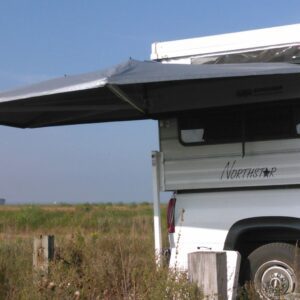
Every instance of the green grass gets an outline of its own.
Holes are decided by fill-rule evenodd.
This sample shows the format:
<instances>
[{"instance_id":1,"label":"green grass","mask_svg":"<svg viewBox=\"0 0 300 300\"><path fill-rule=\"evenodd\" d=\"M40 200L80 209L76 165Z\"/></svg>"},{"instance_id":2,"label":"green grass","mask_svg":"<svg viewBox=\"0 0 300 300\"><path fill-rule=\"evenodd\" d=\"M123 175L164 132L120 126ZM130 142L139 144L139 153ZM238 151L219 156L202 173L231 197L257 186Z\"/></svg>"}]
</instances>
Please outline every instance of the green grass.
<instances>
[{"instance_id":1,"label":"green grass","mask_svg":"<svg viewBox=\"0 0 300 300\"><path fill-rule=\"evenodd\" d=\"M186 274L175 274L168 272L166 267L156 269L154 253L153 236L152 206L146 203L140 204L133 203L128 205L120 204L116 205L110 204L93 205L89 204L78 205L34 206L2 207L0 213L0 299L106 299L197 299L201 298L198 289L186 280ZM34 273L32 269L32 252L33 236L40 234L55 234L55 260L51 262L49 275L35 283L33 282ZM162 215L165 216L166 207L162 205ZM163 236L166 245L167 236ZM165 233L165 220L163 219Z\"/></svg>"},{"instance_id":2,"label":"green grass","mask_svg":"<svg viewBox=\"0 0 300 300\"><path fill-rule=\"evenodd\" d=\"M152 217L152 208L150 204L141 204L119 205L103 204L99 205L83 204L84 205L68 206L63 205L51 206L43 206L33 205L29 206L5 207L0 210L0 232L5 232L10 231L14 232L31 231L47 230L62 231L77 228L89 230L95 229L96 230L104 223L108 221L116 224L121 222L125 227L129 225L133 218L142 217L151 221ZM109 227L114 230L114 225Z\"/></svg>"}]
</instances>

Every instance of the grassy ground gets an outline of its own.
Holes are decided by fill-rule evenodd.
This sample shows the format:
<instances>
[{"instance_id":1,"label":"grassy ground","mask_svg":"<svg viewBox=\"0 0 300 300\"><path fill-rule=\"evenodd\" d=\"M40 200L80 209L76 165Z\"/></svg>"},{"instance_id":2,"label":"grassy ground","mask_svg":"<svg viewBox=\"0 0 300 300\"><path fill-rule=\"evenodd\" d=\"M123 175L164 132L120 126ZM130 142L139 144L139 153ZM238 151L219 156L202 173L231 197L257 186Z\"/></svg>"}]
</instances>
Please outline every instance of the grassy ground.
<instances>
[{"instance_id":1,"label":"grassy ground","mask_svg":"<svg viewBox=\"0 0 300 300\"><path fill-rule=\"evenodd\" d=\"M46 206L4 206L0 208L0 299L108 299L201 299L198 290L186 280L185 274L168 274L167 268L156 269L155 263L153 239L152 206L145 204L114 205L110 204L92 205L88 204L72 206L68 205ZM50 234L55 235L55 260L51 263L49 275L35 283L33 279L34 275L32 268L33 237L40 234ZM162 207L162 215L165 216L165 207Z\"/></svg>"}]
</instances>

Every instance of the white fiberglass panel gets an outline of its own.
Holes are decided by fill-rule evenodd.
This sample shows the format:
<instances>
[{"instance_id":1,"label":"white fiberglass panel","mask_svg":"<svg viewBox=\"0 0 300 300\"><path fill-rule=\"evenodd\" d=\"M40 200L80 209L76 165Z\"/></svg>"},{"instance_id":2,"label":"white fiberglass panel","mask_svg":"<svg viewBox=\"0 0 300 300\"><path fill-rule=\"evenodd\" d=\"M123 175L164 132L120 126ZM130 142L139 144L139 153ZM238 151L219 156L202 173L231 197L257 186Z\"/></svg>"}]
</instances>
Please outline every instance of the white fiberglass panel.
<instances>
[{"instance_id":1,"label":"white fiberglass panel","mask_svg":"<svg viewBox=\"0 0 300 300\"><path fill-rule=\"evenodd\" d=\"M267 141L244 142L244 148L242 142L219 144L214 144L194 145L190 146L184 145L179 141L177 123L176 119L171 119L160 122L160 147L163 154L163 158L161 170L163 171L163 179L162 186L164 190L185 190L242 187L265 186L292 185L300 184L300 138L271 140Z\"/></svg>"},{"instance_id":2,"label":"white fiberglass panel","mask_svg":"<svg viewBox=\"0 0 300 300\"><path fill-rule=\"evenodd\" d=\"M216 35L194 38L170 41L154 43L152 45L151 59L164 61L180 59L200 55L206 56L210 55L223 54L238 52L244 52L262 49L267 49L289 45L299 44L300 40L300 24L292 24L294 25L289 25L238 32Z\"/></svg>"},{"instance_id":3,"label":"white fiberglass panel","mask_svg":"<svg viewBox=\"0 0 300 300\"><path fill-rule=\"evenodd\" d=\"M223 250L225 240L228 232L232 225L240 220L256 217L273 216L283 216L300 218L300 189L276 189L272 190L260 190L200 193L190 193L177 195L175 215L175 232L172 237L174 242L173 245L170 266L176 265L181 268L187 268L187 253L202 250L210 250L219 251Z\"/></svg>"}]
</instances>

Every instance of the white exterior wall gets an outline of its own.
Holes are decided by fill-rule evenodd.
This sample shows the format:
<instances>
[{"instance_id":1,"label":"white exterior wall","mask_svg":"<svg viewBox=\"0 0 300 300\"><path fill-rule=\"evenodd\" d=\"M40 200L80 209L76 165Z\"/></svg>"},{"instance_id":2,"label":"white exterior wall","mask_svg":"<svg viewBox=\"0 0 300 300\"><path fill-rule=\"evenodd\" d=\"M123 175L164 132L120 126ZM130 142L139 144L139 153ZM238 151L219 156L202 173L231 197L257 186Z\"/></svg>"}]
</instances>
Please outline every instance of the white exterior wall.
<instances>
[{"instance_id":1,"label":"white exterior wall","mask_svg":"<svg viewBox=\"0 0 300 300\"><path fill-rule=\"evenodd\" d=\"M245 142L245 157L242 156L242 143L235 143L211 145L185 146L180 143L176 119L160 121L160 147L163 154L160 177L162 190L178 191L176 206L176 221L175 234L170 235L170 243L172 251L170 266L187 267L187 254L194 251L211 249L217 251L223 250L225 240L231 226L238 221L246 218L266 216L279 216L300 217L300 188L296 188L300 183L300 139L291 139L256 142ZM279 186L291 185L295 188L270 189L270 186ZM265 168L273 172L264 177ZM235 191L226 191L226 188L240 188ZM264 187L269 187L265 190L261 189L255 191L255 187ZM242 190L246 187L251 187L251 190ZM206 189L214 189L207 193Z\"/></svg>"},{"instance_id":2,"label":"white exterior wall","mask_svg":"<svg viewBox=\"0 0 300 300\"><path fill-rule=\"evenodd\" d=\"M187 254L191 252L210 249L216 251L223 250L224 244L228 231L233 224L240 220L253 217L262 216L287 216L300 218L300 189L275 189L277 190L243 191L213 192L205 193L181 194L177 195L177 200L175 214L175 220L176 224L175 233L170 237L172 241L172 252L170 264L171 267L187 268Z\"/></svg>"},{"instance_id":3,"label":"white exterior wall","mask_svg":"<svg viewBox=\"0 0 300 300\"><path fill-rule=\"evenodd\" d=\"M162 175L161 179L162 181L161 185L164 190L182 190L226 188L256 187L267 186L290 185L300 184L300 139L291 139L248 142L245 143L245 154L243 158L242 142L234 143L211 145L185 146L180 143L178 135L177 121L175 119L160 121L160 144L163 155L163 164L161 168Z\"/></svg>"},{"instance_id":4,"label":"white exterior wall","mask_svg":"<svg viewBox=\"0 0 300 300\"><path fill-rule=\"evenodd\" d=\"M175 234L170 235L170 243L172 252L170 265L174 267L187 268L187 254L194 251L211 249L217 251L223 250L225 240L231 226L238 221L247 218L269 216L279 216L300 217L300 188L297 188L300 183L300 139L291 139L256 142L245 142L245 157L242 156L242 143L235 143L211 145L185 146L180 143L176 119L160 120L160 147L163 154L160 171L161 189L180 192L177 196L175 217L176 221ZM270 189L270 186L279 186L295 185L294 188ZM273 172L264 177L265 168ZM240 188L235 191L226 191L226 188ZM269 188L256 190L255 188L264 186ZM251 187L251 190L242 190L246 187ZM206 191L206 189L213 189L213 191Z\"/></svg>"}]
</instances>

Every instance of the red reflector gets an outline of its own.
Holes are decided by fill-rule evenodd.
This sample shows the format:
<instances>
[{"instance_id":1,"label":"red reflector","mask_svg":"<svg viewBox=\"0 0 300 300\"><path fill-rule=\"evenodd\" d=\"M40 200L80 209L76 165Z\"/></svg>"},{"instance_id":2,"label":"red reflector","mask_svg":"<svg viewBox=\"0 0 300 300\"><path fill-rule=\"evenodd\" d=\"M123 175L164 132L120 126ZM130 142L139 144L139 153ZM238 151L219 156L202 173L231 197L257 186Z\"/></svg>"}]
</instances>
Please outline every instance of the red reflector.
<instances>
[{"instance_id":1,"label":"red reflector","mask_svg":"<svg viewBox=\"0 0 300 300\"><path fill-rule=\"evenodd\" d=\"M174 220L175 210L176 198L174 197L169 200L167 212L167 221L168 233L174 233L175 231L175 218Z\"/></svg>"}]
</instances>

